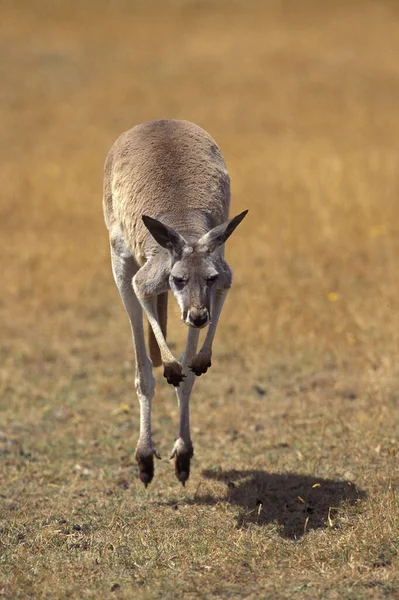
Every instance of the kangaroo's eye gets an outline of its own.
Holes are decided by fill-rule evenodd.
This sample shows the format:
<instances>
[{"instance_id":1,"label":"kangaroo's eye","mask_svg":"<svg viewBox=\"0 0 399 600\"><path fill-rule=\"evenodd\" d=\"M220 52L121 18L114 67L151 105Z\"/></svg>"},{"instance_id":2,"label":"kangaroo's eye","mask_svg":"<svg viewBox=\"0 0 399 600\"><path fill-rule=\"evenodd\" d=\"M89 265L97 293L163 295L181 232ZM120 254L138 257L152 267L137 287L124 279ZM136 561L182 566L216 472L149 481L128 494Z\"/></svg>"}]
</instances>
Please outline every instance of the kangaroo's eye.
<instances>
[{"instance_id":1,"label":"kangaroo's eye","mask_svg":"<svg viewBox=\"0 0 399 600\"><path fill-rule=\"evenodd\" d=\"M181 277L173 277L173 281L176 286L176 287L181 288L186 284L186 279Z\"/></svg>"},{"instance_id":2,"label":"kangaroo's eye","mask_svg":"<svg viewBox=\"0 0 399 600\"><path fill-rule=\"evenodd\" d=\"M211 285L216 282L218 276L217 275L214 275L207 277L207 281L208 285Z\"/></svg>"}]
</instances>

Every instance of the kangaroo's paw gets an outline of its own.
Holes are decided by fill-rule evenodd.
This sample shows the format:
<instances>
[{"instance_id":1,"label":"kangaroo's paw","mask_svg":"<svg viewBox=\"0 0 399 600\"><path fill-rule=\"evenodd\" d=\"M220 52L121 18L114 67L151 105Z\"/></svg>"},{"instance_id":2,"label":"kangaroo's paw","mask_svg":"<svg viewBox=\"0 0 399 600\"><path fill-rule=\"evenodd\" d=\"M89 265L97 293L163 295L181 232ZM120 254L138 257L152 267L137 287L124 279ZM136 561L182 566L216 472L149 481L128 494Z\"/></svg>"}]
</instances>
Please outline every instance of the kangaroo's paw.
<instances>
[{"instance_id":1,"label":"kangaroo's paw","mask_svg":"<svg viewBox=\"0 0 399 600\"><path fill-rule=\"evenodd\" d=\"M159 459L161 459L161 456L154 446L150 448L140 445L136 448L135 457L139 467L139 478L146 488L153 478L154 474L154 456Z\"/></svg>"},{"instance_id":2,"label":"kangaroo's paw","mask_svg":"<svg viewBox=\"0 0 399 600\"><path fill-rule=\"evenodd\" d=\"M190 441L186 443L180 438L178 438L175 443L171 454L170 459L175 459L175 473L177 478L182 484L184 486L189 477L190 473L190 463L194 453L192 442Z\"/></svg>"},{"instance_id":3,"label":"kangaroo's paw","mask_svg":"<svg viewBox=\"0 0 399 600\"><path fill-rule=\"evenodd\" d=\"M181 364L177 362L170 362L164 363L164 377L166 378L168 383L178 388L183 379L187 376L183 374L183 368Z\"/></svg>"},{"instance_id":4,"label":"kangaroo's paw","mask_svg":"<svg viewBox=\"0 0 399 600\"><path fill-rule=\"evenodd\" d=\"M189 365L189 369L197 376L199 376L206 373L211 366L211 352L204 352L200 351L193 359Z\"/></svg>"}]
</instances>

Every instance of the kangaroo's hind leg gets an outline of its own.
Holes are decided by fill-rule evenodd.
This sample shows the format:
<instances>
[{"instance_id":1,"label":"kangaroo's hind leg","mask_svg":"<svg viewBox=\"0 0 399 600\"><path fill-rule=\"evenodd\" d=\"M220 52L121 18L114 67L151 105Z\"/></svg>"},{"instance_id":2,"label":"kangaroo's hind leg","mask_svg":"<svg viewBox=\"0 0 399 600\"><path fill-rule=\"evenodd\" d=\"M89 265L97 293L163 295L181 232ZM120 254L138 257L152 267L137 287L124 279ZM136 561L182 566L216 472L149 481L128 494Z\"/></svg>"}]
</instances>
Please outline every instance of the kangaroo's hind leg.
<instances>
[{"instance_id":1,"label":"kangaroo's hind leg","mask_svg":"<svg viewBox=\"0 0 399 600\"><path fill-rule=\"evenodd\" d=\"M178 479L184 486L190 474L190 464L193 453L193 447L190 432L189 403L192 390L195 380L195 376L193 372L188 370L188 366L195 355L197 348L200 330L191 328L189 330L185 349L181 360L184 370L187 371L187 376L176 390L177 397L179 408L179 424L178 437L174 445L170 459L175 458L175 472Z\"/></svg>"},{"instance_id":2,"label":"kangaroo's hind leg","mask_svg":"<svg viewBox=\"0 0 399 600\"><path fill-rule=\"evenodd\" d=\"M140 434L136 449L135 456L139 466L139 477L146 487L153 480L154 470L154 461L153 456L160 457L152 441L151 426L151 409L155 386L155 382L152 371L152 364L147 354L145 343L142 308L135 294L132 284L132 279L139 268L126 246L121 236L111 238L111 259L114 278L130 320L133 338L136 365L135 386L140 405Z\"/></svg>"}]
</instances>

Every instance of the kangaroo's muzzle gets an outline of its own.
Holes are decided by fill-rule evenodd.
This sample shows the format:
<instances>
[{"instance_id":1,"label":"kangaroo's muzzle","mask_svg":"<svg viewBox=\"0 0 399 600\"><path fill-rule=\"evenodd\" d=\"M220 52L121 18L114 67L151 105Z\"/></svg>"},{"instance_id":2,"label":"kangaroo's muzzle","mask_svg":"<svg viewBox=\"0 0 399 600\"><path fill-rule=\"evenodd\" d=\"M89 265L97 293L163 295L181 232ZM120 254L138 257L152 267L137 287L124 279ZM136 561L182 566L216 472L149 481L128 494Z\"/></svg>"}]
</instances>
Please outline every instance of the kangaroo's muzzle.
<instances>
[{"instance_id":1,"label":"kangaroo's muzzle","mask_svg":"<svg viewBox=\"0 0 399 600\"><path fill-rule=\"evenodd\" d=\"M186 322L189 326L197 328L202 328L209 324L210 318L208 310L205 308L201 309L195 308L191 308L188 312L187 319L186 317Z\"/></svg>"}]
</instances>

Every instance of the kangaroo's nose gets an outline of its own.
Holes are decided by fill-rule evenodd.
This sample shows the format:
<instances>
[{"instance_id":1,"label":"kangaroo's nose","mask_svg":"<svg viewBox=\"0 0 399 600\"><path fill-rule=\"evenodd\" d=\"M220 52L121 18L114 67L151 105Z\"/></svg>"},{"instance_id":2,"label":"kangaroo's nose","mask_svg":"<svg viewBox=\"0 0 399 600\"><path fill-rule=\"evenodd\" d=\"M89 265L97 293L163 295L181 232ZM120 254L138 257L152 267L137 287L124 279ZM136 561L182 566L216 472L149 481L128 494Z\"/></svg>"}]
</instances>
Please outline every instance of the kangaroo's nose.
<instances>
[{"instance_id":1,"label":"kangaroo's nose","mask_svg":"<svg viewBox=\"0 0 399 600\"><path fill-rule=\"evenodd\" d=\"M207 324L209 319L209 315L207 309L192 309L189 313L189 323L193 326L199 328L203 327Z\"/></svg>"}]
</instances>

